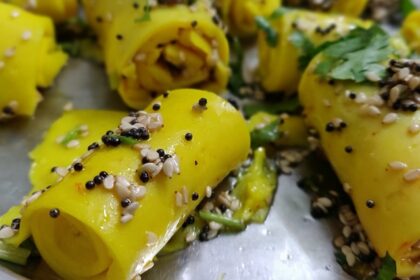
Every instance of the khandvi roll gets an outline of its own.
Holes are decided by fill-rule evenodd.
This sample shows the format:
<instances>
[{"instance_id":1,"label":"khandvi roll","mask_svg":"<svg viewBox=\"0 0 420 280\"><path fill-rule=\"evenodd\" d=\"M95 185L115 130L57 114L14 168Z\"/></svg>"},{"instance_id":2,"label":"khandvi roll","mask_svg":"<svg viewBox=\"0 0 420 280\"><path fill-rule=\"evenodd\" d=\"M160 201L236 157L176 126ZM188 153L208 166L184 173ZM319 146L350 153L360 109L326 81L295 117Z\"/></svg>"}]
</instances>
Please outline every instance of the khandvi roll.
<instances>
[{"instance_id":1,"label":"khandvi roll","mask_svg":"<svg viewBox=\"0 0 420 280\"><path fill-rule=\"evenodd\" d=\"M407 42L412 49L417 52L420 53L420 10L419 10L409 14L402 25L401 32Z\"/></svg>"},{"instance_id":2,"label":"khandvi roll","mask_svg":"<svg viewBox=\"0 0 420 280\"><path fill-rule=\"evenodd\" d=\"M266 24L267 28L259 32L258 42L259 60L259 73L262 85L268 92L283 92L289 95L295 93L300 79L301 73L314 54L322 44L344 36L351 30L358 26L368 27L371 23L360 20L337 15L330 15L296 10L288 12L281 16L276 18L269 18Z\"/></svg>"},{"instance_id":3,"label":"khandvi roll","mask_svg":"<svg viewBox=\"0 0 420 280\"><path fill-rule=\"evenodd\" d=\"M272 14L281 4L281 0L268 0L264 1L256 0L216 0L216 5L220 11L224 20L228 25L231 33L241 36L247 36L254 35L257 31L257 27L255 23L255 16L268 16Z\"/></svg>"},{"instance_id":4,"label":"khandvi roll","mask_svg":"<svg viewBox=\"0 0 420 280\"><path fill-rule=\"evenodd\" d=\"M134 3L129 1L100 1L84 0L85 8L88 20L97 33L104 50L106 67L112 88L117 90L123 99L131 108L143 108L156 94L161 94L168 89L191 87L210 90L218 93L225 89L229 76L230 71L228 67L229 51L227 40L223 31L213 20L214 13L204 0L198 0L191 4L174 4L170 1L165 4L150 5L145 0Z\"/></svg>"},{"instance_id":5,"label":"khandvi roll","mask_svg":"<svg viewBox=\"0 0 420 280\"><path fill-rule=\"evenodd\" d=\"M402 278L420 275L419 265L420 247L420 226L418 222L418 211L420 199L420 162L417 156L420 152L418 143L420 128L420 115L417 95L420 88L420 65L412 60L391 60L386 62L393 51L386 37L378 32L368 32L357 40L349 38L327 49L314 59L303 75L299 90L300 97L308 124L319 130L321 146L353 201L362 224L377 253L382 257L389 253L397 264L397 276Z\"/></svg>"},{"instance_id":6,"label":"khandvi roll","mask_svg":"<svg viewBox=\"0 0 420 280\"><path fill-rule=\"evenodd\" d=\"M356 17L360 15L365 9L369 1L367 0L354 0L350 1L346 0L285 0L285 5L303 8L307 8L313 10L323 11L325 12L330 11L334 13L342 14Z\"/></svg>"},{"instance_id":7,"label":"khandvi roll","mask_svg":"<svg viewBox=\"0 0 420 280\"><path fill-rule=\"evenodd\" d=\"M20 225L20 231L29 230L44 260L64 279L131 279L151 267L154 257L206 195L207 188L215 186L247 157L250 146L249 134L246 123L239 112L226 101L214 94L204 91L186 89L171 91L156 100L144 111L134 112L121 119L118 128L107 132L102 138L102 143L90 144L87 153L74 160L70 167L59 173L59 182L33 194L24 200ZM46 140L53 146L52 139L63 132L55 125L47 136ZM18 244L12 237L9 243ZM42 144L39 151L46 148Z\"/></svg>"},{"instance_id":8,"label":"khandvi roll","mask_svg":"<svg viewBox=\"0 0 420 280\"><path fill-rule=\"evenodd\" d=\"M78 0L1 0L1 2L13 4L32 12L43 15L51 17L55 22L62 22L68 19L76 16L78 11Z\"/></svg>"},{"instance_id":9,"label":"khandvi roll","mask_svg":"<svg viewBox=\"0 0 420 280\"><path fill-rule=\"evenodd\" d=\"M0 28L3 40L0 40L0 87L3 91L0 95L0 120L10 118L18 115L27 116L33 115L37 105L41 101L42 97L36 88L40 87L47 87L51 85L55 77L66 62L67 57L63 52L59 50L55 42L54 33L54 27L52 21L46 17L34 15L11 5L0 3Z\"/></svg>"}]
</instances>

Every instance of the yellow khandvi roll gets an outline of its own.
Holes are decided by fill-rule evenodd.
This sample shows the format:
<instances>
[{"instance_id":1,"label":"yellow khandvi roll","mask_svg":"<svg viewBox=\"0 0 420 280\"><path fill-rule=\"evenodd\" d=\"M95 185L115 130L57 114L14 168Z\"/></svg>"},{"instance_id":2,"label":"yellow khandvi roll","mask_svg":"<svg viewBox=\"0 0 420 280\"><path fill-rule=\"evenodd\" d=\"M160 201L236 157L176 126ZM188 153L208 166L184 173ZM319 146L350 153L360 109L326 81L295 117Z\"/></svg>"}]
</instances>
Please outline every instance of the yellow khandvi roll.
<instances>
[{"instance_id":1,"label":"yellow khandvi roll","mask_svg":"<svg viewBox=\"0 0 420 280\"><path fill-rule=\"evenodd\" d=\"M156 94L162 94L165 90L190 87L210 90L218 93L224 90L228 81L230 71L228 67L229 51L227 40L223 31L213 20L214 12L204 0L199 0L192 4L157 4L153 6L148 6L147 1L118 1L106 0L102 1L84 0L85 8L88 20L97 33L104 50L106 66L112 89L117 89L123 99L130 107L141 108L148 104Z\"/></svg>"},{"instance_id":2,"label":"yellow khandvi roll","mask_svg":"<svg viewBox=\"0 0 420 280\"><path fill-rule=\"evenodd\" d=\"M420 53L420 9L409 14L407 18L404 21L401 30L401 32L407 42L412 49L417 52Z\"/></svg>"},{"instance_id":3,"label":"yellow khandvi roll","mask_svg":"<svg viewBox=\"0 0 420 280\"><path fill-rule=\"evenodd\" d=\"M64 279L131 279L151 267L154 257L167 242L191 211L195 209L205 195L208 186L214 187L232 170L247 158L250 146L250 139L246 123L241 114L225 100L210 92L184 89L172 91L157 99L144 111L132 113L122 119L118 129L106 133L102 138L103 143L75 161L67 174L63 174L61 181L42 191L36 199L26 200L22 211L21 230L29 229L37 247L45 261Z\"/></svg>"},{"instance_id":4,"label":"yellow khandvi roll","mask_svg":"<svg viewBox=\"0 0 420 280\"><path fill-rule=\"evenodd\" d=\"M215 0L216 5L220 11L225 22L228 24L230 32L236 35L243 36L247 36L254 35L257 31L257 27L255 21L255 16L268 16L272 14L274 10L281 6L281 0L263 0L265 1L257 0Z\"/></svg>"},{"instance_id":5,"label":"yellow khandvi roll","mask_svg":"<svg viewBox=\"0 0 420 280\"><path fill-rule=\"evenodd\" d=\"M320 132L321 145L343 184L353 201L363 226L378 254L383 257L387 252L396 260L398 277L407 278L420 275L419 262L420 258L420 225L418 221L420 202L420 161L418 155L420 151L419 141L420 115L415 91L420 89L420 79L419 64L409 60L391 61L388 68L389 78L383 80L383 87L373 84L358 84L348 81L344 82L336 81L334 85L314 73L322 57L317 57L305 71L299 89L301 101L304 107L308 123ZM329 101L331 106L326 105L325 100Z\"/></svg>"},{"instance_id":6,"label":"yellow khandvi roll","mask_svg":"<svg viewBox=\"0 0 420 280\"><path fill-rule=\"evenodd\" d=\"M62 22L66 20L76 16L78 11L78 0L1 0L1 2L8 3L19 6L32 12L43 15L51 17L55 22Z\"/></svg>"},{"instance_id":7,"label":"yellow khandvi roll","mask_svg":"<svg viewBox=\"0 0 420 280\"><path fill-rule=\"evenodd\" d=\"M352 1L346 0L285 0L285 5L311 9L312 10L316 10L325 12L329 12L347 15L357 17L364 11L369 1L367 0L350 0Z\"/></svg>"},{"instance_id":8,"label":"yellow khandvi roll","mask_svg":"<svg viewBox=\"0 0 420 280\"><path fill-rule=\"evenodd\" d=\"M259 73L263 87L269 92L283 92L289 95L295 93L301 76L301 71L307 65L302 65L301 58L310 54L308 48L308 43L314 48L328 41L332 41L344 36L351 30L357 26L368 27L371 23L356 19L338 15L331 15L297 10L288 12L281 16L269 19L270 28L274 31L276 36L274 41L268 38L267 30L259 32L258 42L259 60Z\"/></svg>"},{"instance_id":9,"label":"yellow khandvi roll","mask_svg":"<svg viewBox=\"0 0 420 280\"><path fill-rule=\"evenodd\" d=\"M2 38L0 41L0 87L2 92L0 96L0 119L7 119L17 115L28 116L33 115L37 105L42 98L36 87L47 87L51 85L55 77L66 62L67 58L66 54L59 50L55 42L54 27L52 21L46 17L34 15L19 8L6 4L0 3L0 27Z\"/></svg>"}]
</instances>

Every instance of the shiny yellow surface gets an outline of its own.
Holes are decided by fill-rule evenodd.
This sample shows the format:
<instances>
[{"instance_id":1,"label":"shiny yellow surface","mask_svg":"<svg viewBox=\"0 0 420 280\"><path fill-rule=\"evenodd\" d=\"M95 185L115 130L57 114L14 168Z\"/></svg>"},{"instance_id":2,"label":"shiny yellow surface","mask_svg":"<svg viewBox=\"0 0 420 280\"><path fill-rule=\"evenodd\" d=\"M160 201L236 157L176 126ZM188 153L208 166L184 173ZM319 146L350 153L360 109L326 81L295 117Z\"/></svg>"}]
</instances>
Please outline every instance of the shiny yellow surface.
<instances>
[{"instance_id":1,"label":"shiny yellow surface","mask_svg":"<svg viewBox=\"0 0 420 280\"><path fill-rule=\"evenodd\" d=\"M229 32L241 36L246 36L255 35L257 31L257 27L255 23L255 16L267 16L271 15L273 11L281 6L281 0L215 0L216 4L220 9L225 22L227 22L229 28Z\"/></svg>"},{"instance_id":2,"label":"shiny yellow surface","mask_svg":"<svg viewBox=\"0 0 420 280\"><path fill-rule=\"evenodd\" d=\"M142 108L150 102L154 94L160 94L169 89L173 89L190 87L204 89L219 93L225 89L230 73L228 66L229 54L228 42L222 29L213 22L211 13L203 0L199 0L192 8L181 4L168 6L162 5L155 7L151 10L149 20L136 21L144 16L144 1L139 1L139 8L134 10L132 2L107 0L100 1L84 0L85 8L89 23L95 29L104 50L106 67L112 88L117 90L128 106L135 108ZM121 35L122 39L118 40L116 35Z\"/></svg>"},{"instance_id":3,"label":"shiny yellow surface","mask_svg":"<svg viewBox=\"0 0 420 280\"><path fill-rule=\"evenodd\" d=\"M420 10L418 10L409 14L409 15L404 21L401 30L401 32L410 47L410 48L419 53L420 53Z\"/></svg>"},{"instance_id":4,"label":"shiny yellow surface","mask_svg":"<svg viewBox=\"0 0 420 280\"><path fill-rule=\"evenodd\" d=\"M419 275L420 270L405 259L412 254L419 253L410 251L411 245L420 239L420 225L418 221L420 194L420 181L406 182L402 176L410 169L419 168L420 135L409 134L408 129L412 123L420 121L420 112L412 113L398 113L399 119L393 124L386 125L382 124L382 117L391 110L382 107L381 117L369 117L361 112L360 105L346 97L344 91L348 89L355 92L364 92L368 97L378 93L378 88L374 86L365 86L338 82L333 86L322 80L312 72L319 61L317 57L304 73L300 86L300 98L305 110L308 123L319 131L323 149L342 182L349 184L351 188L350 195L353 201L362 224L373 245L380 256L384 256L387 250L397 263L398 277L405 277ZM325 131L326 124L335 118L340 118L346 122L348 127L339 132L329 133ZM389 162L400 161L409 165L406 169L397 171L389 168ZM375 202L375 208L368 208L365 202L370 199ZM345 147L349 145L353 148L353 152L349 154L345 152ZM329 100L333 106L326 108L323 100Z\"/></svg>"},{"instance_id":5,"label":"shiny yellow surface","mask_svg":"<svg viewBox=\"0 0 420 280\"><path fill-rule=\"evenodd\" d=\"M164 121L164 128L152 133L147 143L154 149L163 148L167 153L176 154L179 159L181 173L170 179L161 173L146 184L147 194L140 202L140 207L136 212L133 220L126 224L120 223L121 212L120 201L116 194L99 186L89 192L84 185L102 170L115 175L122 175L137 184L141 184L137 171L141 166L141 159L138 151L123 145L116 148L102 148L94 152L90 157L83 161L84 170L80 172L72 172L42 195L24 211L21 226L22 230L28 227L43 258L56 272L66 279L128 279L141 271L149 263L175 232L185 218L198 204L203 197L207 186L214 187L232 170L238 166L247 156L250 145L249 133L242 115L225 100L210 92L186 89L171 91L167 98L162 97L157 99L161 104L160 112ZM175 192L180 190L185 186L190 196L194 192L199 193L200 199L195 201L189 200L187 204L180 207L175 204ZM200 98L208 98L207 110L200 112L192 108ZM157 237L157 243L147 247L147 232L154 232ZM55 219L51 218L48 213L51 208L60 208L61 215ZM184 134L190 131L193 135L192 141L185 141ZM145 110L152 112L151 105Z\"/></svg>"},{"instance_id":6,"label":"shiny yellow surface","mask_svg":"<svg viewBox=\"0 0 420 280\"><path fill-rule=\"evenodd\" d=\"M1 2L9 3L20 7L32 12L50 17L56 22L62 22L77 15L78 9L78 0L38 0L34 1L28 0L1 0Z\"/></svg>"},{"instance_id":7,"label":"shiny yellow surface","mask_svg":"<svg viewBox=\"0 0 420 280\"><path fill-rule=\"evenodd\" d=\"M29 116L33 115L37 105L42 98L36 87L47 87L51 85L54 79L67 60L67 55L58 49L55 42L54 27L52 22L48 17L34 15L14 6L6 4L0 3L0 27L2 39L0 43L0 86L1 91L0 98L0 107L1 109L13 102L17 102L17 107L15 111L17 115ZM3 54L12 51L13 55L9 56Z\"/></svg>"},{"instance_id":8,"label":"shiny yellow surface","mask_svg":"<svg viewBox=\"0 0 420 280\"><path fill-rule=\"evenodd\" d=\"M308 146L307 138L308 138L307 128L304 119L300 116L288 116L281 119L283 120L279 122L278 129L280 133L280 137L276 140L275 144L279 146L290 147L304 147ZM260 112L255 114L249 119L248 124L248 128L250 132L256 129L265 127L267 125L279 119L281 116L274 115L264 112Z\"/></svg>"},{"instance_id":9,"label":"shiny yellow surface","mask_svg":"<svg viewBox=\"0 0 420 280\"><path fill-rule=\"evenodd\" d=\"M367 27L372 23L344 16L301 11L296 10L288 13L276 19L270 21L271 26L277 31L278 37L278 41L276 46L272 47L267 43L266 34L262 31L259 32L258 40L259 56L260 61L259 68L259 73L263 87L270 92L284 92L289 95L296 93L297 88L302 72L299 70L298 61L301 51L292 44L289 37L296 31L301 31L311 42L317 46L327 41L335 40L342 36L346 35L349 31L357 26ZM324 29L333 24L337 25L330 33L323 35L316 32L317 27ZM297 28L292 27L297 23Z\"/></svg>"},{"instance_id":10,"label":"shiny yellow surface","mask_svg":"<svg viewBox=\"0 0 420 280\"><path fill-rule=\"evenodd\" d=\"M59 178L57 174L50 171L54 167L66 167L70 166L72 162L85 152L87 151L87 147L94 142L100 143L101 136L112 127L117 127L122 117L127 114L123 112L108 111L88 110L75 111L67 112L53 124L41 143L30 153L32 164L29 173L29 177L32 187L27 196L33 193L56 183ZM90 128L87 136L78 138L80 145L74 148L67 148L65 145L57 143L57 138L65 135L79 125L86 125ZM22 206L18 205L9 209L4 215L0 216L0 225L10 225L13 219L21 217L20 210ZM30 236L29 228L25 228L20 230L14 237L7 240L8 243L18 245Z\"/></svg>"}]
</instances>

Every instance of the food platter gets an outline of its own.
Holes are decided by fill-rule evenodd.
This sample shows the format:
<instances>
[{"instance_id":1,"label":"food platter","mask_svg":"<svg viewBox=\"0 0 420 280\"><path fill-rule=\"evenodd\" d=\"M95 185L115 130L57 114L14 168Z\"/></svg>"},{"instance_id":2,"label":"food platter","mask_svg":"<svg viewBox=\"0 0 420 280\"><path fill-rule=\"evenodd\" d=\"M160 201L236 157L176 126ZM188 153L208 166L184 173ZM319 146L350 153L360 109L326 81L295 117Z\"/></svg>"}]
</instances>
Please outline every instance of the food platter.
<instances>
[{"instance_id":1,"label":"food platter","mask_svg":"<svg viewBox=\"0 0 420 280\"><path fill-rule=\"evenodd\" d=\"M198 242L186 250L175 254L160 258L153 269L145 275L144 279L212 279L349 279L335 261L331 241L333 234L333 227L329 224L316 221L309 214L309 196L296 186L297 175L280 176L279 186L272 209L265 224L261 225L250 225L247 230L239 234L223 235L213 240L202 243ZM127 109L116 94L109 91L105 74L102 68L92 63L80 60L71 60L52 88L45 92L45 100L41 104L34 119L12 121L0 129L0 191L0 213L4 212L11 206L19 201L29 188L27 173L30 164L28 153L42 138L43 134L55 119L62 114L63 108L68 102L72 102L75 109L95 108L100 109ZM21 268L0 263L0 279L21 279L8 269L30 277L36 268L32 267L23 272Z\"/></svg>"}]
</instances>

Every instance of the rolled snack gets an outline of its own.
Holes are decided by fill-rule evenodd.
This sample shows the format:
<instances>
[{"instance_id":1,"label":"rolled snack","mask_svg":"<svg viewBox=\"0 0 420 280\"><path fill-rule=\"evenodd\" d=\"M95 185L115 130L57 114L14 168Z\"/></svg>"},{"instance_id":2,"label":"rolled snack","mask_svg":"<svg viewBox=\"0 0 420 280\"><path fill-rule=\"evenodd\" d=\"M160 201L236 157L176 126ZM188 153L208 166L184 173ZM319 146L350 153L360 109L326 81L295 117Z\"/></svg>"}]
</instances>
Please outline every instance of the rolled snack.
<instances>
[{"instance_id":1,"label":"rolled snack","mask_svg":"<svg viewBox=\"0 0 420 280\"><path fill-rule=\"evenodd\" d=\"M263 30L259 31L258 43L259 59L259 73L263 87L269 92L283 92L288 95L296 93L302 71L309 62L311 53L318 46L325 42L332 41L344 36L351 30L358 26L367 27L372 24L369 22L343 16L310 12L306 11L295 10L278 17L267 19L272 31L275 32L275 37L268 37L267 31ZM312 45L312 49L308 50L308 43Z\"/></svg>"},{"instance_id":2,"label":"rolled snack","mask_svg":"<svg viewBox=\"0 0 420 280\"><path fill-rule=\"evenodd\" d=\"M78 11L78 0L1 0L1 2L7 3L18 6L32 12L50 17L56 22L62 22L66 20L76 16Z\"/></svg>"},{"instance_id":3,"label":"rolled snack","mask_svg":"<svg viewBox=\"0 0 420 280\"><path fill-rule=\"evenodd\" d=\"M409 14L407 18L404 21L401 30L401 32L411 49L418 53L420 53L420 9Z\"/></svg>"},{"instance_id":4,"label":"rolled snack","mask_svg":"<svg viewBox=\"0 0 420 280\"><path fill-rule=\"evenodd\" d=\"M369 0L354 0L350 1L346 0L285 0L285 5L297 7L302 8L307 8L312 10L316 10L325 12L329 12L346 15L350 16L357 17L364 11L368 4Z\"/></svg>"},{"instance_id":5,"label":"rolled snack","mask_svg":"<svg viewBox=\"0 0 420 280\"><path fill-rule=\"evenodd\" d=\"M113 89L117 90L128 106L135 108L142 108L150 102L155 95L162 94L165 90L190 87L210 90L219 93L224 90L228 81L230 71L228 67L229 51L227 40L223 31L213 20L214 11L208 7L205 0L199 0L192 4L158 4L149 7L143 0L139 2L106 0L102 1L84 0L85 8L89 23L96 31L104 51L107 71Z\"/></svg>"},{"instance_id":6,"label":"rolled snack","mask_svg":"<svg viewBox=\"0 0 420 280\"><path fill-rule=\"evenodd\" d=\"M92 149L98 145L97 141L109 128L118 126L121 119L127 114L123 112L91 110L68 111L56 121L52 125L40 144L35 149L31 151L30 156L32 163L29 173L29 177L32 187L27 196L31 197L34 193L36 197L38 192L47 187L56 183L66 171L74 165L74 160L78 159L86 151L86 147ZM12 226L18 222L21 218L20 210L22 206L18 205L11 208L4 214L0 218L0 225ZM12 238L7 239L8 243L17 246L30 236L29 228L19 230Z\"/></svg>"},{"instance_id":7,"label":"rolled snack","mask_svg":"<svg viewBox=\"0 0 420 280\"><path fill-rule=\"evenodd\" d=\"M403 278L420 275L419 256L420 225L418 221L418 211L420 199L420 169L418 135L420 124L420 115L416 93L420 88L420 79L419 64L409 60L390 61L388 69L389 77L380 85L373 83L367 84L335 80L333 84L321 78L314 71L323 59L321 55L312 62L303 75L299 89L301 102L304 107L308 123L319 131L322 148L335 169L345 189L351 197L365 231L377 252L382 258L388 252L397 263L397 276ZM331 102L332 106L325 106L325 100Z\"/></svg>"},{"instance_id":8,"label":"rolled snack","mask_svg":"<svg viewBox=\"0 0 420 280\"><path fill-rule=\"evenodd\" d=\"M55 42L54 26L52 22L49 18L42 16L34 15L19 8L6 4L0 3L0 28L3 39L0 42L0 87L3 91L0 95L0 120L8 119L17 115L28 116L33 115L38 103L41 101L42 97L37 89L39 87L47 87L51 85L54 79L67 60L67 56L57 46Z\"/></svg>"},{"instance_id":9,"label":"rolled snack","mask_svg":"<svg viewBox=\"0 0 420 280\"><path fill-rule=\"evenodd\" d=\"M248 36L255 35L257 31L257 27L255 21L255 16L268 16L272 14L275 10L281 6L281 0L268 0L264 1L256 0L215 0L216 5L220 11L223 19L228 25L230 33L244 37L244 36Z\"/></svg>"},{"instance_id":10,"label":"rolled snack","mask_svg":"<svg viewBox=\"0 0 420 280\"><path fill-rule=\"evenodd\" d=\"M37 198L25 201L22 212L21 229L29 228L36 245L45 261L63 278L70 279L131 279L151 267L154 257L167 242L191 211L195 209L205 195L208 186L214 187L232 170L247 158L250 142L247 126L241 114L225 100L210 92L184 89L172 91L157 99L144 111L133 113L122 119L119 129L109 132L102 137L103 144L77 159L81 166L75 166L56 184L40 193Z\"/></svg>"}]
</instances>

